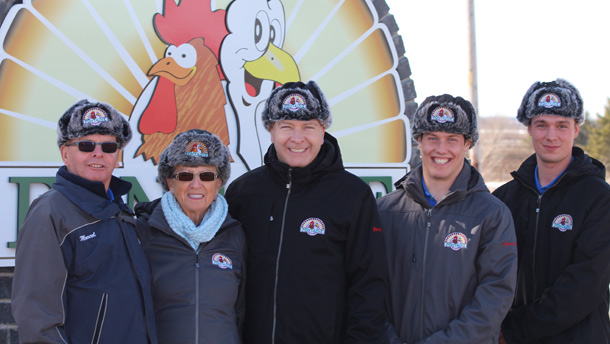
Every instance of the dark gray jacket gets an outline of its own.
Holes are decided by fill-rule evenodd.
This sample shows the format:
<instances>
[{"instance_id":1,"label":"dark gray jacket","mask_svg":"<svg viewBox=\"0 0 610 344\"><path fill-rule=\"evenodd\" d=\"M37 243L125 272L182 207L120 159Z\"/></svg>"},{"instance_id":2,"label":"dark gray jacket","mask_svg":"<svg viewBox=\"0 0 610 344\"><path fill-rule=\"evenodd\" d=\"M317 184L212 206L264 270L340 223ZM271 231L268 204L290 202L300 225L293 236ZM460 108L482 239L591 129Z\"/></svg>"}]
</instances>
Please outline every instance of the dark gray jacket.
<instances>
[{"instance_id":1,"label":"dark gray jacket","mask_svg":"<svg viewBox=\"0 0 610 344\"><path fill-rule=\"evenodd\" d=\"M426 200L422 185L422 169L421 164L396 184L397 190L378 200L378 204L383 225L391 285L387 293L389 318L401 340L393 337L394 342L417 343L421 342L440 343L497 343L501 323L511 304L516 282L517 256L516 239L511 214L506 206L490 194L478 172L466 162L446 197L432 208Z\"/></svg>"},{"instance_id":2,"label":"dark gray jacket","mask_svg":"<svg viewBox=\"0 0 610 344\"><path fill-rule=\"evenodd\" d=\"M211 241L201 244L196 252L183 237L172 230L167 222L159 199L152 202L138 204L135 208L138 218L136 227L150 265L153 279L153 298L155 309L159 343L222 343L233 344L241 342L241 331L245 310L244 290L245 284L245 263L246 251L245 234L240 224L228 215L223 224ZM218 257L222 258L220 264Z\"/></svg>"}]
</instances>

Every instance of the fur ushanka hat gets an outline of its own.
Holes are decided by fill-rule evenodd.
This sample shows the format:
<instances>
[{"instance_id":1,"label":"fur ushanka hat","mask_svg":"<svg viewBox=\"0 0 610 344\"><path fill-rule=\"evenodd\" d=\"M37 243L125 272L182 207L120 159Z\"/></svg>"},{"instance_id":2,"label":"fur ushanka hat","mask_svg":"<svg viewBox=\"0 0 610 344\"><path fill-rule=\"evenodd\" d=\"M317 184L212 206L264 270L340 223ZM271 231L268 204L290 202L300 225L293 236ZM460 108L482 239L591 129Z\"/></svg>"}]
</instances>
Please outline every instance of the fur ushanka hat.
<instances>
[{"instance_id":1,"label":"fur ushanka hat","mask_svg":"<svg viewBox=\"0 0 610 344\"><path fill-rule=\"evenodd\" d=\"M169 191L167 180L173 173L176 166L180 165L189 166L215 166L219 177L222 181L222 185L225 185L229 178L231 169L229 151L223 144L219 137L207 131L198 129L191 129L176 136L173 141L161 154L158 166L158 180L165 191Z\"/></svg>"},{"instance_id":2,"label":"fur ushanka hat","mask_svg":"<svg viewBox=\"0 0 610 344\"><path fill-rule=\"evenodd\" d=\"M132 132L128 121L122 117L120 113L110 105L105 103L97 102L92 103L85 99L82 99L71 106L60 118L58 122L57 131L58 136L57 143L60 148L73 139L95 134L115 136L120 148L124 148L132 138Z\"/></svg>"},{"instance_id":3,"label":"fur ushanka hat","mask_svg":"<svg viewBox=\"0 0 610 344\"><path fill-rule=\"evenodd\" d=\"M454 97L447 94L439 96L430 96L425 99L416 110L413 120L412 132L413 138L417 141L424 133L437 131L464 135L466 140L470 140L471 143L470 148L474 146L477 141L479 136L478 131L476 113L472 104L468 101L460 97Z\"/></svg>"},{"instance_id":4,"label":"fur ushanka hat","mask_svg":"<svg viewBox=\"0 0 610 344\"><path fill-rule=\"evenodd\" d=\"M332 116L330 112L328 104L323 93L315 81L310 81L306 84L299 82L290 82L273 90L267 101L262 114L262 118L266 129L269 130L274 123L281 120L296 120L307 121L317 119L326 130L332 125Z\"/></svg>"},{"instance_id":5,"label":"fur ushanka hat","mask_svg":"<svg viewBox=\"0 0 610 344\"><path fill-rule=\"evenodd\" d=\"M523 97L521 105L518 110L517 117L518 121L528 126L532 118L542 115L556 115L575 119L576 123L580 124L584 123L583 106L583 101L579 92L571 83L563 79L559 79L549 82L536 82L531 86Z\"/></svg>"}]
</instances>

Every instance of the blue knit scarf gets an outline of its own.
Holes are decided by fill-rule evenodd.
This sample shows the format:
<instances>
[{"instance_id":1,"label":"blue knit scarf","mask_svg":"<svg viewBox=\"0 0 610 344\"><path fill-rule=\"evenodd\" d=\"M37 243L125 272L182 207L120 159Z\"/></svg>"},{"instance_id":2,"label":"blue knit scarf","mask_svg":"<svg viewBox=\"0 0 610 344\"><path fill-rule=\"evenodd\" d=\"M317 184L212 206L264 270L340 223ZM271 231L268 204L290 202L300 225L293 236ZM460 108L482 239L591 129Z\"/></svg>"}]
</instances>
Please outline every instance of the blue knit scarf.
<instances>
[{"instance_id":1,"label":"blue knit scarf","mask_svg":"<svg viewBox=\"0 0 610 344\"><path fill-rule=\"evenodd\" d=\"M224 197L219 194L215 200L210 205L199 226L196 226L192 220L183 212L180 206L171 192L166 192L161 199L162 208L166 219L171 229L181 236L196 250L202 242L207 242L212 239L220 228L226 217L228 212L228 206Z\"/></svg>"}]
</instances>

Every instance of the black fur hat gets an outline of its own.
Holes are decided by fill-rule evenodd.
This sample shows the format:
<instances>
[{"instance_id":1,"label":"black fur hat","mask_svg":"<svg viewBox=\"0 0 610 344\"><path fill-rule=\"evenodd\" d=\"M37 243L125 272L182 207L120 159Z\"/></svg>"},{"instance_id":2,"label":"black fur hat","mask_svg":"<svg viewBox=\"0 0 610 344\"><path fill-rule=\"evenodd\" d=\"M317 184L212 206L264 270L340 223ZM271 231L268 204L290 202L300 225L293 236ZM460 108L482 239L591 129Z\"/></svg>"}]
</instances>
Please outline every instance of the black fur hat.
<instances>
[{"instance_id":1,"label":"black fur hat","mask_svg":"<svg viewBox=\"0 0 610 344\"><path fill-rule=\"evenodd\" d=\"M318 85L313 80L305 84L302 82L290 82L273 90L265 105L262 116L265 127L268 131L276 121L283 120L296 120L307 121L317 119L326 130L332 125L332 117L325 97Z\"/></svg>"},{"instance_id":2,"label":"black fur hat","mask_svg":"<svg viewBox=\"0 0 610 344\"><path fill-rule=\"evenodd\" d=\"M60 148L71 140L90 135L108 135L115 136L120 148L124 148L132 138L132 132L128 121L122 117L120 113L109 104L98 102L92 103L83 98L71 106L60 118L58 122L57 131L58 136L57 143Z\"/></svg>"},{"instance_id":3,"label":"black fur hat","mask_svg":"<svg viewBox=\"0 0 610 344\"><path fill-rule=\"evenodd\" d=\"M476 113L472 104L468 101L460 97L454 97L447 94L439 96L430 96L425 99L416 110L413 120L412 133L414 139L417 140L425 133L438 131L464 135L466 140L470 140L472 148L478 140L479 135L478 133Z\"/></svg>"},{"instance_id":4,"label":"black fur hat","mask_svg":"<svg viewBox=\"0 0 610 344\"><path fill-rule=\"evenodd\" d=\"M220 139L215 135L207 131L198 129L191 129L176 136L173 141L161 154L158 166L158 180L165 191L169 191L167 180L173 173L176 166L180 165L189 166L215 166L219 176L224 186L230 177L231 168L229 152Z\"/></svg>"},{"instance_id":5,"label":"black fur hat","mask_svg":"<svg viewBox=\"0 0 610 344\"><path fill-rule=\"evenodd\" d=\"M528 125L531 119L544 114L561 116L575 119L576 123L580 124L584 123L583 106L583 101L579 92L571 83L563 79L559 79L549 82L535 82L528 90L523 98L517 114L517 120L523 124Z\"/></svg>"}]
</instances>

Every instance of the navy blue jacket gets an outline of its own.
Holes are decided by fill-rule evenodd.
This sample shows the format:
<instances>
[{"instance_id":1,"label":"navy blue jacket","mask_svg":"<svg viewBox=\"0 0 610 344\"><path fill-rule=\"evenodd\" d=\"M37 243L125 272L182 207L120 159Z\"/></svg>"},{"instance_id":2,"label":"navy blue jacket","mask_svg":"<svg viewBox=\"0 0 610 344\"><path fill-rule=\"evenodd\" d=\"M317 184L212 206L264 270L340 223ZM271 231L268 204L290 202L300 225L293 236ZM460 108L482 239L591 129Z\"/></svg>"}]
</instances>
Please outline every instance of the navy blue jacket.
<instances>
[{"instance_id":1,"label":"navy blue jacket","mask_svg":"<svg viewBox=\"0 0 610 344\"><path fill-rule=\"evenodd\" d=\"M56 181L51 189L33 202L18 235L15 270L12 295L12 308L21 343L122 343L139 344L157 343L148 264L135 231L133 214L120 198L131 189L131 184L112 176L110 187L116 197L114 202L108 200L103 183L92 182L72 174L63 167L57 173Z\"/></svg>"}]
</instances>

